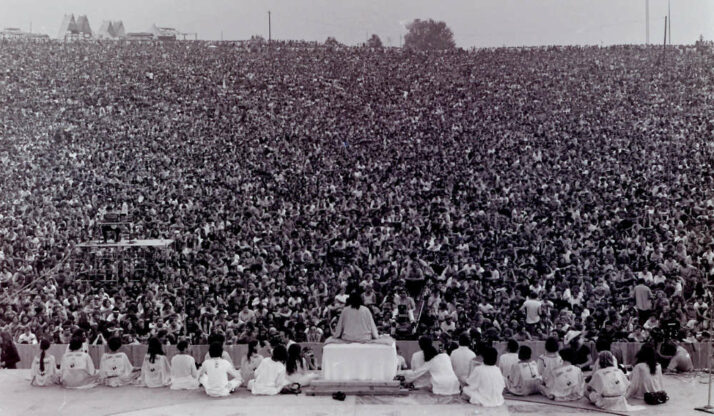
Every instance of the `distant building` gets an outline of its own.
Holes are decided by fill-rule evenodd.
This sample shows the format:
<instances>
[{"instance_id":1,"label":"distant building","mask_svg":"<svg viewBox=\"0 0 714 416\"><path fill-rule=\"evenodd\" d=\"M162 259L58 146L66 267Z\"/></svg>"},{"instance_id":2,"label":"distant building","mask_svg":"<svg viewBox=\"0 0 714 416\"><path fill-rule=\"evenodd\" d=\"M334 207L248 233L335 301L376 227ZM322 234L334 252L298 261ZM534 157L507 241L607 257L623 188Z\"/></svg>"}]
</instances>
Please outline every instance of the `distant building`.
<instances>
[{"instance_id":1,"label":"distant building","mask_svg":"<svg viewBox=\"0 0 714 416\"><path fill-rule=\"evenodd\" d=\"M174 41L178 39L179 32L175 28L165 27L158 27L154 24L149 30L154 36L155 40L166 41Z\"/></svg>"},{"instance_id":2,"label":"distant building","mask_svg":"<svg viewBox=\"0 0 714 416\"><path fill-rule=\"evenodd\" d=\"M0 39L12 39L35 40L45 40L49 39L49 35L34 33L24 32L19 28L8 27L1 30L0 33Z\"/></svg>"},{"instance_id":3,"label":"distant building","mask_svg":"<svg viewBox=\"0 0 714 416\"><path fill-rule=\"evenodd\" d=\"M154 37L153 33L145 32L128 32L124 38L124 39L128 41L153 41Z\"/></svg>"}]
</instances>

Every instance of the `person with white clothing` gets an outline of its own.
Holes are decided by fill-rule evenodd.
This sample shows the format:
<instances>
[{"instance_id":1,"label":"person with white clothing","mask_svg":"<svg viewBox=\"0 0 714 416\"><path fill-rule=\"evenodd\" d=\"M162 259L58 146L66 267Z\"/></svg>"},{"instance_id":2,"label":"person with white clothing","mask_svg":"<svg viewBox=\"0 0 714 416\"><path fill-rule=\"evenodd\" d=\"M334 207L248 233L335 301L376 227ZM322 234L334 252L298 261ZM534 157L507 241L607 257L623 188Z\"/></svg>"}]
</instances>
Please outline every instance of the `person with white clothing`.
<instances>
[{"instance_id":1,"label":"person with white clothing","mask_svg":"<svg viewBox=\"0 0 714 416\"><path fill-rule=\"evenodd\" d=\"M223 350L223 345L219 342L215 342L210 345L209 350L210 358L202 363L201 371L199 373L199 379L200 383L204 388L207 395L213 397L223 397L227 396L234 391L241 384L242 380L240 372L235 369L232 364L222 358ZM234 378L229 380L228 376L232 376Z\"/></svg>"},{"instance_id":2,"label":"person with white clothing","mask_svg":"<svg viewBox=\"0 0 714 416\"><path fill-rule=\"evenodd\" d=\"M176 345L179 353L172 357L171 364L171 390L191 390L199 388L198 377L198 371L196 367L195 359L190 355L185 353L188 343L187 341L183 340Z\"/></svg>"},{"instance_id":3,"label":"person with white clothing","mask_svg":"<svg viewBox=\"0 0 714 416\"><path fill-rule=\"evenodd\" d=\"M487 407L494 407L503 405L505 403L503 393L505 386L504 378L499 368L496 364L498 355L497 351L491 347L487 347L480 353L483 358L484 364L474 367L466 381L466 385L463 389L463 393L471 404L481 405Z\"/></svg>"},{"instance_id":4,"label":"person with white clothing","mask_svg":"<svg viewBox=\"0 0 714 416\"><path fill-rule=\"evenodd\" d=\"M255 371L255 378L248 383L248 389L255 395L275 395L281 392L283 388L289 384L286 374L286 363L288 356L287 349L282 345L278 345L273 348L272 357L267 357L263 359L258 367Z\"/></svg>"},{"instance_id":5,"label":"person with white clothing","mask_svg":"<svg viewBox=\"0 0 714 416\"><path fill-rule=\"evenodd\" d=\"M425 363L421 368L414 370L408 370L401 372L407 383L412 382L427 373L431 376L431 389L434 394L441 395L450 395L459 394L460 390L460 384L451 364L449 356L444 353L439 353L433 345L429 345L424 351L424 357Z\"/></svg>"},{"instance_id":6,"label":"person with white clothing","mask_svg":"<svg viewBox=\"0 0 714 416\"><path fill-rule=\"evenodd\" d=\"M469 376L472 366L472 361L477 355L469 347L471 339L468 334L465 333L460 335L459 340L459 347L450 353L450 358L454 372L462 385L466 384L466 380Z\"/></svg>"}]
</instances>

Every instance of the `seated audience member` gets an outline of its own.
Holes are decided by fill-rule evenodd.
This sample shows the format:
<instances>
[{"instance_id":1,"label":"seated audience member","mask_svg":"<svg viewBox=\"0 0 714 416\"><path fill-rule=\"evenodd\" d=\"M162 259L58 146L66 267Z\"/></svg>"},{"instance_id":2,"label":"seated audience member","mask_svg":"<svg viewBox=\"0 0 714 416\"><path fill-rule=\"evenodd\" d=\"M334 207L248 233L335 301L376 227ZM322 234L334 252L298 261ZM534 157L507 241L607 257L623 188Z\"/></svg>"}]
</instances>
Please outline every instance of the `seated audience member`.
<instances>
[{"instance_id":1,"label":"seated audience member","mask_svg":"<svg viewBox=\"0 0 714 416\"><path fill-rule=\"evenodd\" d=\"M650 344L644 344L636 356L636 364L633 369L630 378L630 384L627 391L626 398L633 397L639 399L643 399L645 394L663 391L662 373L661 365L657 361L654 347Z\"/></svg>"},{"instance_id":2,"label":"seated audience member","mask_svg":"<svg viewBox=\"0 0 714 416\"><path fill-rule=\"evenodd\" d=\"M539 387L541 394L552 400L559 401L571 401L578 400L583 397L585 384L582 371L577 367L571 364L572 356L572 350L566 348L560 351L560 355L562 359L560 368L551 368L543 379L542 383Z\"/></svg>"},{"instance_id":3,"label":"seated audience member","mask_svg":"<svg viewBox=\"0 0 714 416\"><path fill-rule=\"evenodd\" d=\"M180 340L177 345L178 354L174 355L171 360L171 390L191 390L199 388L198 377L198 369L197 371L195 360L192 355L185 353L188 346L188 341L184 340Z\"/></svg>"},{"instance_id":4,"label":"seated audience member","mask_svg":"<svg viewBox=\"0 0 714 416\"><path fill-rule=\"evenodd\" d=\"M13 342L12 335L6 331L2 331L0 334L0 368L11 369L15 369L17 362L21 362L20 357L16 347Z\"/></svg>"},{"instance_id":5,"label":"seated audience member","mask_svg":"<svg viewBox=\"0 0 714 416\"><path fill-rule=\"evenodd\" d=\"M545 345L546 353L539 356L537 362L539 373L544 380L549 376L550 372L555 369L559 368L563 365L563 361L559 352L559 344L557 338L553 337L550 337L546 340Z\"/></svg>"},{"instance_id":6,"label":"seated audience member","mask_svg":"<svg viewBox=\"0 0 714 416\"><path fill-rule=\"evenodd\" d=\"M405 359L400 353L400 349L397 345L396 349L397 353L397 371L407 370L407 364Z\"/></svg>"},{"instance_id":7,"label":"seated audience member","mask_svg":"<svg viewBox=\"0 0 714 416\"><path fill-rule=\"evenodd\" d=\"M498 366L504 376L504 381L508 374L513 364L517 363L518 361L519 343L514 339L509 339L507 343L507 349L505 353L500 356L498 362Z\"/></svg>"},{"instance_id":8,"label":"seated audience member","mask_svg":"<svg viewBox=\"0 0 714 416\"><path fill-rule=\"evenodd\" d=\"M608 410L621 411L625 411L640 410L627 404L626 395L630 383L625 374L618 368L614 366L614 356L608 351L601 351L598 357L599 369L592 374L592 378L588 383L586 389L586 394L589 400L597 407Z\"/></svg>"},{"instance_id":9,"label":"seated audience member","mask_svg":"<svg viewBox=\"0 0 714 416\"><path fill-rule=\"evenodd\" d=\"M319 374L309 372L305 361L302 355L302 350L299 344L293 343L288 349L288 357L286 363L286 368L287 380L291 383L296 383L302 386L308 386Z\"/></svg>"},{"instance_id":10,"label":"seated audience member","mask_svg":"<svg viewBox=\"0 0 714 416\"><path fill-rule=\"evenodd\" d=\"M432 345L433 342L431 338L427 336L423 336L418 339L419 350L413 353L410 362L410 366L411 370L417 370L425 365L424 352L425 349ZM412 382L414 388L419 389L427 387L431 385L430 374L426 373Z\"/></svg>"},{"instance_id":11,"label":"seated audience member","mask_svg":"<svg viewBox=\"0 0 714 416\"><path fill-rule=\"evenodd\" d=\"M285 364L287 360L288 356L286 348L282 345L276 345L273 349L271 357L264 358L256 370L254 379L248 383L248 389L255 395L278 395L289 383L286 376L286 368Z\"/></svg>"},{"instance_id":12,"label":"seated audience member","mask_svg":"<svg viewBox=\"0 0 714 416\"><path fill-rule=\"evenodd\" d=\"M147 353L142 364L140 376L138 380L138 384L150 388L165 387L171 385L171 370L169 362L163 351L161 344L158 338L153 337L149 339Z\"/></svg>"},{"instance_id":13,"label":"seated audience member","mask_svg":"<svg viewBox=\"0 0 714 416\"><path fill-rule=\"evenodd\" d=\"M251 380L254 378L254 373L257 368L265 357L257 353L258 340L251 340L248 345L248 351L246 355L242 358L241 363L240 369L241 375L243 382L247 384Z\"/></svg>"},{"instance_id":14,"label":"seated audience member","mask_svg":"<svg viewBox=\"0 0 714 416\"><path fill-rule=\"evenodd\" d=\"M42 339L40 346L41 353L33 359L31 367L31 385L39 387L43 387L56 384L59 379L56 366L55 357L47 352L50 346L50 342L46 339Z\"/></svg>"},{"instance_id":15,"label":"seated audience member","mask_svg":"<svg viewBox=\"0 0 714 416\"><path fill-rule=\"evenodd\" d=\"M20 344L37 344L38 342L37 336L31 332L31 328L30 325L26 325L22 334L19 335L17 343Z\"/></svg>"},{"instance_id":16,"label":"seated audience member","mask_svg":"<svg viewBox=\"0 0 714 416\"><path fill-rule=\"evenodd\" d=\"M472 360L476 359L476 354L470 349L471 340L470 336L464 332L459 338L459 347L454 350L450 353L450 358L454 372L462 385L466 384L466 380L469 376L473 365Z\"/></svg>"},{"instance_id":17,"label":"seated audience member","mask_svg":"<svg viewBox=\"0 0 714 416\"><path fill-rule=\"evenodd\" d=\"M75 337L70 341L69 348L69 352L65 353L62 358L60 368L60 373L61 383L65 388L80 389L91 388L97 386L97 378L94 364L88 353L80 351L83 343L81 338Z\"/></svg>"},{"instance_id":18,"label":"seated audience member","mask_svg":"<svg viewBox=\"0 0 714 416\"><path fill-rule=\"evenodd\" d=\"M225 338L222 334L218 333L213 333L208 338L208 343L209 345L215 342L219 342L223 348L225 342ZM229 362L233 366L235 365L230 355L227 351L223 350L221 358L222 358ZM211 358L209 352L207 352L204 357L204 361Z\"/></svg>"},{"instance_id":19,"label":"seated audience member","mask_svg":"<svg viewBox=\"0 0 714 416\"><path fill-rule=\"evenodd\" d=\"M571 363L584 371L590 370L593 363L592 353L589 345L586 345L585 341L583 338L582 330L578 329L579 330L572 330L567 333L564 338L564 344L571 349L573 354Z\"/></svg>"},{"instance_id":20,"label":"seated audience member","mask_svg":"<svg viewBox=\"0 0 714 416\"><path fill-rule=\"evenodd\" d=\"M220 342L216 341L210 345L209 350L210 358L202 363L201 369L199 373L199 378L200 384L204 387L206 394L212 397L223 397L227 396L234 391L242 382L240 372L235 369L231 363L222 358L223 352L223 347ZM230 380L228 376L234 377Z\"/></svg>"},{"instance_id":21,"label":"seated audience member","mask_svg":"<svg viewBox=\"0 0 714 416\"><path fill-rule=\"evenodd\" d=\"M503 376L498 366L496 366L498 353L494 347L487 347L480 351L484 365L479 365L474 367L466 381L466 385L463 389L463 393L468 399L470 403L487 407L493 407L500 406L504 404L503 392L505 385Z\"/></svg>"},{"instance_id":22,"label":"seated audience member","mask_svg":"<svg viewBox=\"0 0 714 416\"><path fill-rule=\"evenodd\" d=\"M451 395L460 393L460 384L453 369L448 355L444 353L439 353L433 345L429 345L423 350L424 356L425 364L418 369L408 370L401 372L407 383L413 382L423 375L429 373L431 382L431 390L434 394L441 395Z\"/></svg>"},{"instance_id":23,"label":"seated audience member","mask_svg":"<svg viewBox=\"0 0 714 416\"><path fill-rule=\"evenodd\" d=\"M532 352L530 347L526 346L520 346L518 354L519 362L512 365L506 376L506 386L509 392L515 395L524 396L537 393L541 380L536 362L531 360L531 356Z\"/></svg>"},{"instance_id":24,"label":"seated audience member","mask_svg":"<svg viewBox=\"0 0 714 416\"><path fill-rule=\"evenodd\" d=\"M98 375L99 383L111 387L118 387L132 384L136 378L133 373L134 368L126 354L118 351L122 344L120 337L111 337L106 345L110 351L103 354L100 360Z\"/></svg>"}]
</instances>

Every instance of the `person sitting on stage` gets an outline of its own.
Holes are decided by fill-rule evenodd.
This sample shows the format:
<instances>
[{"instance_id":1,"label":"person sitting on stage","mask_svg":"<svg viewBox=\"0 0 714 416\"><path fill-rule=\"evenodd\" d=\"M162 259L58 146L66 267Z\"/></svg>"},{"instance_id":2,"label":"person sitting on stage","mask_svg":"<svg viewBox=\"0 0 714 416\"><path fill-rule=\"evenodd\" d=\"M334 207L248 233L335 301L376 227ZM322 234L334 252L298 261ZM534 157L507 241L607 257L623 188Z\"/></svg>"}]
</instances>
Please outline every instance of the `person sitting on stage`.
<instances>
[{"instance_id":1,"label":"person sitting on stage","mask_svg":"<svg viewBox=\"0 0 714 416\"><path fill-rule=\"evenodd\" d=\"M318 376L316 373L312 373L307 370L307 366L302 354L302 349L300 345L294 342L288 349L288 357L286 363L286 368L287 380L291 383L297 383L301 386L307 386Z\"/></svg>"},{"instance_id":2,"label":"person sitting on stage","mask_svg":"<svg viewBox=\"0 0 714 416\"><path fill-rule=\"evenodd\" d=\"M582 371L577 367L571 364L573 352L568 347L560 351L560 356L562 359L560 368L551 368L543 379L542 383L539 387L540 393L552 400L559 401L571 401L578 400L584 396L584 377Z\"/></svg>"},{"instance_id":3,"label":"person sitting on stage","mask_svg":"<svg viewBox=\"0 0 714 416\"><path fill-rule=\"evenodd\" d=\"M289 383L286 376L286 368L285 364L287 360L288 356L286 348L282 345L277 345L273 348L272 357L268 357L263 359L258 367L255 371L255 378L248 383L248 389L255 395L275 395L281 392Z\"/></svg>"},{"instance_id":4,"label":"person sitting on stage","mask_svg":"<svg viewBox=\"0 0 714 416\"><path fill-rule=\"evenodd\" d=\"M555 369L559 368L564 364L560 354L558 353L559 347L558 339L554 337L550 337L546 340L545 345L546 353L539 356L537 362L539 373L544 380L549 376L550 372Z\"/></svg>"},{"instance_id":5,"label":"person sitting on stage","mask_svg":"<svg viewBox=\"0 0 714 416\"><path fill-rule=\"evenodd\" d=\"M662 345L661 350L662 365L667 365L666 372L670 373L679 372L688 372L693 371L693 363L690 354L683 346L679 345L672 341L668 341Z\"/></svg>"},{"instance_id":6,"label":"person sitting on stage","mask_svg":"<svg viewBox=\"0 0 714 416\"><path fill-rule=\"evenodd\" d=\"M613 354L608 351L601 351L598 357L599 369L593 373L591 380L587 383L586 394L589 400L596 406L602 409L618 411L625 411L640 410L627 403L626 394L630 383L626 376L620 369L615 366L615 362Z\"/></svg>"},{"instance_id":7,"label":"person sitting on stage","mask_svg":"<svg viewBox=\"0 0 714 416\"><path fill-rule=\"evenodd\" d=\"M475 366L466 380L466 385L463 389L463 393L470 403L487 407L494 407L504 405L503 391L505 386L504 378L497 364L498 353L494 347L486 347L479 351L484 365Z\"/></svg>"},{"instance_id":8,"label":"person sitting on stage","mask_svg":"<svg viewBox=\"0 0 714 416\"><path fill-rule=\"evenodd\" d=\"M170 378L171 370L169 362L163 351L161 344L158 338L153 337L149 339L147 353L142 364L140 376L138 380L138 384L146 387L153 388L169 386L172 383Z\"/></svg>"},{"instance_id":9,"label":"person sitting on stage","mask_svg":"<svg viewBox=\"0 0 714 416\"><path fill-rule=\"evenodd\" d=\"M264 357L257 353L258 340L251 340L248 344L248 350L247 355L242 358L240 369L242 380L247 383L254 378L254 373L255 371L262 361Z\"/></svg>"},{"instance_id":10,"label":"person sitting on stage","mask_svg":"<svg viewBox=\"0 0 714 416\"><path fill-rule=\"evenodd\" d=\"M83 342L81 338L75 337L70 341L69 348L69 352L65 353L62 358L60 368L61 378L61 383L65 388L80 389L94 388L97 384L97 380L95 366L89 354L81 351Z\"/></svg>"},{"instance_id":11,"label":"person sitting on stage","mask_svg":"<svg viewBox=\"0 0 714 416\"><path fill-rule=\"evenodd\" d=\"M375 341L391 345L394 341L390 338L380 338L370 310L366 307L362 305L362 298L358 293L352 292L348 298L345 306L340 316L333 335L327 342L338 340L350 342L368 342Z\"/></svg>"},{"instance_id":12,"label":"person sitting on stage","mask_svg":"<svg viewBox=\"0 0 714 416\"><path fill-rule=\"evenodd\" d=\"M225 336L219 333L212 333L208 338L208 343L209 345L215 342L219 342L223 346L225 342ZM222 358L229 362L233 366L235 365L230 355L227 351L223 350L221 358ZM204 357L204 362L210 358L210 354L211 353L207 352Z\"/></svg>"},{"instance_id":13,"label":"person sitting on stage","mask_svg":"<svg viewBox=\"0 0 714 416\"><path fill-rule=\"evenodd\" d=\"M506 376L506 386L509 392L515 395L525 396L537 393L541 380L536 362L531 360L531 356L532 352L530 347L526 346L520 346L518 354L519 362L512 365Z\"/></svg>"},{"instance_id":14,"label":"person sitting on stage","mask_svg":"<svg viewBox=\"0 0 714 416\"><path fill-rule=\"evenodd\" d=\"M509 373L512 366L518 362L518 358L519 346L518 342L514 339L509 339L507 343L507 352L501 355L498 360L498 366L502 373L505 379Z\"/></svg>"},{"instance_id":15,"label":"person sitting on stage","mask_svg":"<svg viewBox=\"0 0 714 416\"><path fill-rule=\"evenodd\" d=\"M132 384L135 380L133 372L134 368L125 352L117 352L122 344L120 337L111 337L108 342L107 345L111 352L103 354L100 360L99 372L98 373L99 383L111 387L118 387Z\"/></svg>"},{"instance_id":16,"label":"person sitting on stage","mask_svg":"<svg viewBox=\"0 0 714 416\"><path fill-rule=\"evenodd\" d=\"M431 338L427 336L423 336L419 338L418 343L420 350L413 353L410 361L411 369L413 370L417 370L425 365L424 352L427 348L431 346L433 342ZM419 389L427 387L431 385L431 377L429 373L425 373L425 374L418 378L412 382L414 388Z\"/></svg>"},{"instance_id":17,"label":"person sitting on stage","mask_svg":"<svg viewBox=\"0 0 714 416\"><path fill-rule=\"evenodd\" d=\"M473 365L472 360L476 359L476 354L469 347L471 343L471 339L468 333L464 333L459 336L459 347L454 350L450 353L450 357L454 371L462 385L466 384L466 380L469 376Z\"/></svg>"},{"instance_id":18,"label":"person sitting on stage","mask_svg":"<svg viewBox=\"0 0 714 416\"><path fill-rule=\"evenodd\" d=\"M413 382L423 375L428 373L430 375L432 392L438 395L448 395L459 394L460 390L460 384L451 364L449 356L445 353L439 353L433 345L428 345L423 349L425 364L421 367L417 369L403 371L400 374L404 376L406 383Z\"/></svg>"},{"instance_id":19,"label":"person sitting on stage","mask_svg":"<svg viewBox=\"0 0 714 416\"><path fill-rule=\"evenodd\" d=\"M633 369L630 379L630 384L627 391L626 398L633 397L639 399L643 399L645 394L663 391L662 373L661 365L657 361L654 347L650 344L644 344L636 356L636 364Z\"/></svg>"},{"instance_id":20,"label":"person sitting on stage","mask_svg":"<svg viewBox=\"0 0 714 416\"><path fill-rule=\"evenodd\" d=\"M46 353L50 346L50 342L46 339L42 339L40 345L41 353L33 359L31 370L31 385L41 387L43 387L56 384L59 378L57 371L55 359L54 355L47 355Z\"/></svg>"},{"instance_id":21,"label":"person sitting on stage","mask_svg":"<svg viewBox=\"0 0 714 416\"><path fill-rule=\"evenodd\" d=\"M171 360L171 390L190 390L197 389L199 385L198 380L198 372L195 361L192 355L185 353L189 343L185 340L180 340L177 345L178 354L174 355Z\"/></svg>"},{"instance_id":22,"label":"person sitting on stage","mask_svg":"<svg viewBox=\"0 0 714 416\"><path fill-rule=\"evenodd\" d=\"M206 394L212 397L223 397L227 396L234 391L241 384L242 380L240 372L235 369L232 364L222 358L223 350L223 345L219 342L213 342L209 348L209 352L210 358L203 362L199 375L200 384L204 387ZM228 378L229 375L233 377L230 381Z\"/></svg>"}]
</instances>

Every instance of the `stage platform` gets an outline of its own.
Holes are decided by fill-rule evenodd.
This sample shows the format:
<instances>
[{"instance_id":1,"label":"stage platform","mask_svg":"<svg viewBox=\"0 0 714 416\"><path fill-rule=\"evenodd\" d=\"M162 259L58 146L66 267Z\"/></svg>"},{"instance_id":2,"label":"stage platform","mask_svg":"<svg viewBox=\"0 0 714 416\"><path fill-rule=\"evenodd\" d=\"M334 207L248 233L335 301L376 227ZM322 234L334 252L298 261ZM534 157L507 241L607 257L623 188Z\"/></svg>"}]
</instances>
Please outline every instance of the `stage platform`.
<instances>
[{"instance_id":1,"label":"stage platform","mask_svg":"<svg viewBox=\"0 0 714 416\"><path fill-rule=\"evenodd\" d=\"M62 416L97 415L128 416L327 416L333 415L378 416L402 416L481 415L494 416L517 415L542 415L555 416L603 414L583 400L575 403L557 403L548 401L540 396L529 396L526 400L539 400L546 403L527 403L507 398L506 405L498 408L485 408L472 405L456 396L438 396L424 392L410 392L408 396L349 396L342 402L334 400L329 396L286 395L272 396L253 396L243 387L229 397L218 399L210 398L201 391L172 391L167 388L153 389L134 387L115 388L99 387L88 390L67 390L60 387L37 388L29 385L29 370L0 370L0 416ZM692 408L706 404L707 385L700 382L707 380L704 374L697 376L691 374L680 376L665 376L665 387L671 399L667 404L659 406L648 406L645 410L629 414L642 416L673 415L705 415ZM579 410L559 405L577 405ZM632 404L644 404L640 400Z\"/></svg>"}]
</instances>

